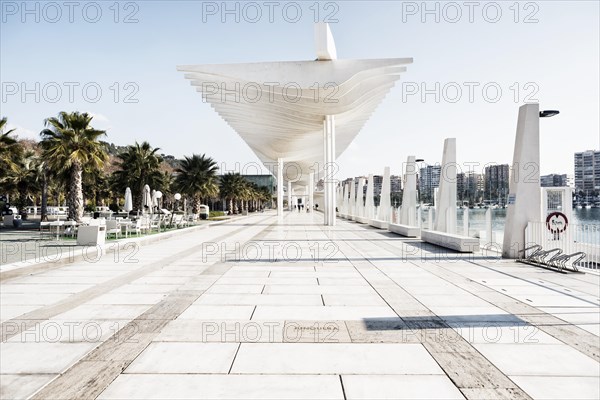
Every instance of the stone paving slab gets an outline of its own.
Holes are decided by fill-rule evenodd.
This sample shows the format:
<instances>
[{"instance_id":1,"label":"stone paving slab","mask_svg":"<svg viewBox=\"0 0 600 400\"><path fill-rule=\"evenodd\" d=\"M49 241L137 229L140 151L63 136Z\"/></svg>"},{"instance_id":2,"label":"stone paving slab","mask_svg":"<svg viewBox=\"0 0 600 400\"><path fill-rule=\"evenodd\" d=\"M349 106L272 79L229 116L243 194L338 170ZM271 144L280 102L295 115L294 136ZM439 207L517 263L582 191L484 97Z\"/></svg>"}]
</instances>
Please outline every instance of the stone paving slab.
<instances>
[{"instance_id":1,"label":"stone paving slab","mask_svg":"<svg viewBox=\"0 0 600 400\"><path fill-rule=\"evenodd\" d=\"M185 342L181 343L151 343L144 351L123 373L142 373L146 374L150 373L161 374L184 373L188 374L213 373L228 373L239 346L239 343L192 343Z\"/></svg>"},{"instance_id":2,"label":"stone paving slab","mask_svg":"<svg viewBox=\"0 0 600 400\"><path fill-rule=\"evenodd\" d=\"M277 374L388 374L411 374L420 375L443 374L443 372L424 348L419 344L387 344L305 343L242 343L232 368L232 373Z\"/></svg>"},{"instance_id":3,"label":"stone paving slab","mask_svg":"<svg viewBox=\"0 0 600 400\"><path fill-rule=\"evenodd\" d=\"M287 375L283 374L273 375L204 375L200 374L186 375L171 374L167 375L147 374L140 375L130 374L123 374L98 398L104 400L120 400L124 399L139 400L164 400L168 399L179 400L213 399L298 400L304 399L325 400L342 400L344 397L339 377L332 375Z\"/></svg>"},{"instance_id":4,"label":"stone paving slab","mask_svg":"<svg viewBox=\"0 0 600 400\"><path fill-rule=\"evenodd\" d=\"M26 375L10 374L0 374L0 398L9 400L10 399L26 399L56 377L58 375L50 374L30 374Z\"/></svg>"},{"instance_id":5,"label":"stone paving slab","mask_svg":"<svg viewBox=\"0 0 600 400\"><path fill-rule=\"evenodd\" d=\"M564 344L536 344L526 343L496 344L487 343L474 345L480 352L506 374L511 375L554 376L566 376L597 377L599 372L599 366L597 362Z\"/></svg>"},{"instance_id":6,"label":"stone paving slab","mask_svg":"<svg viewBox=\"0 0 600 400\"><path fill-rule=\"evenodd\" d=\"M595 400L600 398L600 379L598 376L592 377L583 377L555 376L551 377L545 376L511 376L511 379L515 381L518 385L537 399L574 400Z\"/></svg>"},{"instance_id":7,"label":"stone paving slab","mask_svg":"<svg viewBox=\"0 0 600 400\"><path fill-rule=\"evenodd\" d=\"M398 375L342 375L346 399L362 399L366 400L375 399L394 399L417 400L442 400L465 399L461 393L446 376L430 375L412 375L408 376Z\"/></svg>"},{"instance_id":8,"label":"stone paving slab","mask_svg":"<svg viewBox=\"0 0 600 400\"><path fill-rule=\"evenodd\" d=\"M15 342L8 343L0 343L0 374L57 374L62 372L81 358L96 346L97 344L85 342L77 343Z\"/></svg>"}]
</instances>

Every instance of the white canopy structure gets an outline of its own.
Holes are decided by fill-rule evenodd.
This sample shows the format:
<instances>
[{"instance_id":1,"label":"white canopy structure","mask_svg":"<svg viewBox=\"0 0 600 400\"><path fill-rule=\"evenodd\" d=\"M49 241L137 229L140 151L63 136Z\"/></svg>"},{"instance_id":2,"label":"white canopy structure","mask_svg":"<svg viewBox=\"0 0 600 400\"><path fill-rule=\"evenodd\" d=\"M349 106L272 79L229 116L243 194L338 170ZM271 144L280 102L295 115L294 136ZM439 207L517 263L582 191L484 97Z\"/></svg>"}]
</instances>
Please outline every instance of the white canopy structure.
<instances>
[{"instance_id":1,"label":"white canopy structure","mask_svg":"<svg viewBox=\"0 0 600 400\"><path fill-rule=\"evenodd\" d=\"M192 65L178 66L179 71L185 72L185 76L202 96L215 110L244 140L267 167L278 165L278 212L283 213L283 180L292 181L295 186L309 185L311 193L314 189L313 172L325 171L325 225L335 225L335 167L332 167L337 157L345 151L388 92L406 69L405 65L412 63L412 58L361 60L337 60L334 42L328 24L318 23L315 30L317 60L311 61L276 62L209 65ZM293 176L283 177L286 163L294 163Z\"/></svg>"}]
</instances>

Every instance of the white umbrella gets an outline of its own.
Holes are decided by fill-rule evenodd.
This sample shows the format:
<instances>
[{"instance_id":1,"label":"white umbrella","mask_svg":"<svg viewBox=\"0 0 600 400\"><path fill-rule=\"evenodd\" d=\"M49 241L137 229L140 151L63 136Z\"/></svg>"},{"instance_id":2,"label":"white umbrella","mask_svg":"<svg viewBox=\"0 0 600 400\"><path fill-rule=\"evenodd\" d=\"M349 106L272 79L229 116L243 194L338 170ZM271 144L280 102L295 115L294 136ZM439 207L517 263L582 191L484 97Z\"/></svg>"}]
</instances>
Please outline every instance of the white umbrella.
<instances>
[{"instance_id":1,"label":"white umbrella","mask_svg":"<svg viewBox=\"0 0 600 400\"><path fill-rule=\"evenodd\" d=\"M129 212L133 210L132 197L131 189L128 186L126 189L125 195L125 199L124 210L129 213Z\"/></svg>"},{"instance_id":2,"label":"white umbrella","mask_svg":"<svg viewBox=\"0 0 600 400\"><path fill-rule=\"evenodd\" d=\"M156 195L157 191L156 190L152 190L152 194L151 198L152 204L152 210L154 210L154 207L158 207L158 199Z\"/></svg>"},{"instance_id":3,"label":"white umbrella","mask_svg":"<svg viewBox=\"0 0 600 400\"><path fill-rule=\"evenodd\" d=\"M152 206L152 198L150 192L150 187L147 185L145 185L143 191L143 204L142 204L144 208L151 208Z\"/></svg>"}]
</instances>

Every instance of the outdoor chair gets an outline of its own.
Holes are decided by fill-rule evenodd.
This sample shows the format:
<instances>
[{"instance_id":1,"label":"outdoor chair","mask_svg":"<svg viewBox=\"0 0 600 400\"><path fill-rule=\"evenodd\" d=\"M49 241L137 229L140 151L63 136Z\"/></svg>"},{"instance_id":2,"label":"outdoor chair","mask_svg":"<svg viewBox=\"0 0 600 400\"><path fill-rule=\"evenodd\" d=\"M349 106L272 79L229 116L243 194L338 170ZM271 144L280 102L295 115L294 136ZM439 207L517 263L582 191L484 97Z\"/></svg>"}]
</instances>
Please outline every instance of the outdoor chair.
<instances>
[{"instance_id":1,"label":"outdoor chair","mask_svg":"<svg viewBox=\"0 0 600 400\"><path fill-rule=\"evenodd\" d=\"M96 219L92 219L89 221L89 225L92 226L99 226L106 225L106 220L103 218L98 218Z\"/></svg>"},{"instance_id":2,"label":"outdoor chair","mask_svg":"<svg viewBox=\"0 0 600 400\"><path fill-rule=\"evenodd\" d=\"M173 214L169 220L169 227L172 227L179 228L183 217L183 215L177 214Z\"/></svg>"},{"instance_id":3,"label":"outdoor chair","mask_svg":"<svg viewBox=\"0 0 600 400\"><path fill-rule=\"evenodd\" d=\"M50 222L48 221L43 221L45 222L40 222L40 228L39 226L40 236L48 235L46 236L50 237L51 235L51 229Z\"/></svg>"},{"instance_id":4,"label":"outdoor chair","mask_svg":"<svg viewBox=\"0 0 600 400\"><path fill-rule=\"evenodd\" d=\"M180 227L184 227L188 226L189 222L188 221L185 217L185 215L181 215L180 221L178 226Z\"/></svg>"},{"instance_id":5,"label":"outdoor chair","mask_svg":"<svg viewBox=\"0 0 600 400\"><path fill-rule=\"evenodd\" d=\"M137 219L133 225L129 228L131 233L134 233L139 236L141 233L142 235L143 225L143 221L140 217L140 219Z\"/></svg>"},{"instance_id":6,"label":"outdoor chair","mask_svg":"<svg viewBox=\"0 0 600 400\"><path fill-rule=\"evenodd\" d=\"M160 215L156 214L154 214L150 220L149 223L149 228L151 232L153 228L154 229L159 230L160 228Z\"/></svg>"},{"instance_id":7,"label":"outdoor chair","mask_svg":"<svg viewBox=\"0 0 600 400\"><path fill-rule=\"evenodd\" d=\"M65 236L69 236L72 238L76 236L77 229L78 225L76 221L65 221L64 224L64 230L63 232Z\"/></svg>"},{"instance_id":8,"label":"outdoor chair","mask_svg":"<svg viewBox=\"0 0 600 400\"><path fill-rule=\"evenodd\" d=\"M88 216L85 216L81 218L80 223L83 225L89 225L91 220L92 220L92 217Z\"/></svg>"},{"instance_id":9,"label":"outdoor chair","mask_svg":"<svg viewBox=\"0 0 600 400\"><path fill-rule=\"evenodd\" d=\"M118 221L114 220L107 220L106 223L106 227L107 237L112 234L116 237L115 238L116 240L121 233L121 229L118 224Z\"/></svg>"},{"instance_id":10,"label":"outdoor chair","mask_svg":"<svg viewBox=\"0 0 600 400\"><path fill-rule=\"evenodd\" d=\"M143 215L139 220L138 218L140 231L145 234L146 234L150 231L151 225L150 220L150 216L148 215Z\"/></svg>"}]
</instances>

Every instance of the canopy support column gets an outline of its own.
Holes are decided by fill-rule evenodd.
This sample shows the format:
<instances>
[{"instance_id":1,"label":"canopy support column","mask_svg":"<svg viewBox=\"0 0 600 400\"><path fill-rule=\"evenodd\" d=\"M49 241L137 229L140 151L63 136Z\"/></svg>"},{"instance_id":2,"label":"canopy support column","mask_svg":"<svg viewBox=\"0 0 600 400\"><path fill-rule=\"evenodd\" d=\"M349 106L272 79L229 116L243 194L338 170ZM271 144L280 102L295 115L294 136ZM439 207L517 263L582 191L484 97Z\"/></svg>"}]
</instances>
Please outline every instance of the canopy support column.
<instances>
[{"instance_id":1,"label":"canopy support column","mask_svg":"<svg viewBox=\"0 0 600 400\"><path fill-rule=\"evenodd\" d=\"M277 168L277 215L282 218L283 214L283 195L284 197L283 188L283 159L278 157Z\"/></svg>"},{"instance_id":2,"label":"canopy support column","mask_svg":"<svg viewBox=\"0 0 600 400\"><path fill-rule=\"evenodd\" d=\"M290 181L288 181L287 197L288 199L288 210L292 211L292 182Z\"/></svg>"},{"instance_id":3,"label":"canopy support column","mask_svg":"<svg viewBox=\"0 0 600 400\"><path fill-rule=\"evenodd\" d=\"M324 219L324 224L328 226L335 226L336 220L336 210L335 212L336 197L335 186L336 184L334 175L336 170L335 133L335 117L332 115L327 115L324 120L324 192L325 196Z\"/></svg>"},{"instance_id":4,"label":"canopy support column","mask_svg":"<svg viewBox=\"0 0 600 400\"><path fill-rule=\"evenodd\" d=\"M309 195L307 208L308 212L312 213L314 205L314 172L310 172L312 173L309 173L309 188L308 195Z\"/></svg>"}]
</instances>

